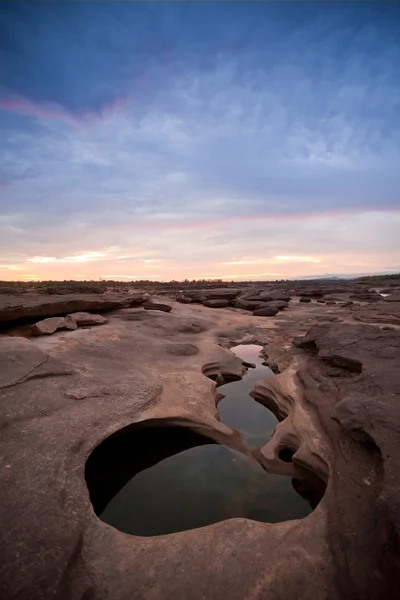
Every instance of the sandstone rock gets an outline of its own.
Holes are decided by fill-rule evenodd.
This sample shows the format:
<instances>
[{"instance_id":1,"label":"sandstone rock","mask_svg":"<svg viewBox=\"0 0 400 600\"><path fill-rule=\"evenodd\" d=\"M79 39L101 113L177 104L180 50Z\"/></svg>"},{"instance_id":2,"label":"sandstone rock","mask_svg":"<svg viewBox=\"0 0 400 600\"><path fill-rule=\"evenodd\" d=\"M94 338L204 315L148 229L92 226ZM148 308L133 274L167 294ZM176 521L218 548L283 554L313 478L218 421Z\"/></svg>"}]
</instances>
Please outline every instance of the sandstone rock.
<instances>
[{"instance_id":1,"label":"sandstone rock","mask_svg":"<svg viewBox=\"0 0 400 600\"><path fill-rule=\"evenodd\" d=\"M272 291L269 295L271 299L272 300L289 302L291 300L291 296L288 294L282 291L276 290L277 291Z\"/></svg>"},{"instance_id":2,"label":"sandstone rock","mask_svg":"<svg viewBox=\"0 0 400 600\"><path fill-rule=\"evenodd\" d=\"M237 298L233 303L235 307L240 309L252 311L258 308L264 304L264 302L263 301L255 300L248 300L240 298Z\"/></svg>"},{"instance_id":3,"label":"sandstone rock","mask_svg":"<svg viewBox=\"0 0 400 600\"><path fill-rule=\"evenodd\" d=\"M192 303L192 299L188 296L183 295L179 295L176 297L176 301L184 304L188 304Z\"/></svg>"},{"instance_id":4,"label":"sandstone rock","mask_svg":"<svg viewBox=\"0 0 400 600\"><path fill-rule=\"evenodd\" d=\"M385 302L400 302L400 291L394 291L387 296L384 299Z\"/></svg>"},{"instance_id":5,"label":"sandstone rock","mask_svg":"<svg viewBox=\"0 0 400 600\"><path fill-rule=\"evenodd\" d=\"M253 313L254 316L274 316L278 313L278 309L270 306L267 303L267 305L261 308L254 310Z\"/></svg>"},{"instance_id":6,"label":"sandstone rock","mask_svg":"<svg viewBox=\"0 0 400 600\"><path fill-rule=\"evenodd\" d=\"M43 296L36 294L11 297L7 296L0 296L0 322L9 322L44 317L58 316L80 311L91 311L102 312L130 306L141 305L143 302L143 293L119 296L111 295L79 295Z\"/></svg>"},{"instance_id":7,"label":"sandstone rock","mask_svg":"<svg viewBox=\"0 0 400 600\"><path fill-rule=\"evenodd\" d=\"M363 321L369 323L385 323L389 324L400 325L400 302L384 302L382 298L382 301L365 305L359 305L355 304L351 307L352 315L356 320Z\"/></svg>"},{"instance_id":8,"label":"sandstone rock","mask_svg":"<svg viewBox=\"0 0 400 600\"><path fill-rule=\"evenodd\" d=\"M146 301L145 303L144 301L143 307L147 310L156 310L165 312L169 312L173 309L170 305L159 303L155 303L150 301Z\"/></svg>"},{"instance_id":9,"label":"sandstone rock","mask_svg":"<svg viewBox=\"0 0 400 600\"><path fill-rule=\"evenodd\" d=\"M246 296L241 297L240 300L247 302L255 302L259 301L259 302L282 301L289 302L291 299L290 295L283 292L275 291L270 291L272 292L267 292L254 295Z\"/></svg>"},{"instance_id":10,"label":"sandstone rock","mask_svg":"<svg viewBox=\"0 0 400 600\"><path fill-rule=\"evenodd\" d=\"M314 325L304 337L294 338L293 343L297 347L308 350L318 351L318 355L321 359L335 367L338 367L356 373L361 373L362 369L362 362L354 358L353 348L357 342L356 338L351 338L351 343L343 347L342 340L340 343L340 352L338 349L338 340L337 342L338 331L343 332L345 326L338 326L336 330L329 325Z\"/></svg>"},{"instance_id":11,"label":"sandstone rock","mask_svg":"<svg viewBox=\"0 0 400 600\"><path fill-rule=\"evenodd\" d=\"M67 600L99 598L106 600L185 598L277 600L369 600L398 598L400 522L399 463L400 332L372 326L332 323L307 332L305 343L290 345L291 336L305 325L301 315L288 312L284 325L267 332L281 353L284 345L285 366L268 350L282 372L257 384L258 400L275 407L281 419L270 441L261 449L248 449L235 433L216 419L215 396L205 375L215 379L239 378L244 374L241 361L215 343L219 331L235 331L232 340L261 336L263 328L251 326L251 316L234 311L215 312L188 306L169 314L124 310L110 316L107 328L80 331L80 343L71 344L66 338L52 356L35 345L53 342L0 336L0 410L2 467L0 473L2 496L0 507L2 562L0 581L0 597L5 600ZM271 451L289 450L287 468L299 492L305 495L303 475L310 466L329 483L317 510L305 519L263 524L254 519L234 518L198 529L147 538L122 534L95 516L85 481L85 463L92 452L104 439L126 427L150 427L155 421L192 428L261 462L268 469L280 461L269 458ZM183 329L202 315L206 324L196 341L202 351L188 359L169 353L166 347L186 345ZM396 302L357 307L367 312L396 310ZM120 313L141 315L136 321L117 318ZM76 372L59 362L58 355L72 362Z\"/></svg>"},{"instance_id":12,"label":"sandstone rock","mask_svg":"<svg viewBox=\"0 0 400 600\"><path fill-rule=\"evenodd\" d=\"M83 284L76 282L72 284L63 285L63 284L52 286L46 286L42 287L38 290L41 294L50 295L73 294L102 294L107 292L107 286L99 286L88 284Z\"/></svg>"},{"instance_id":13,"label":"sandstone rock","mask_svg":"<svg viewBox=\"0 0 400 600\"><path fill-rule=\"evenodd\" d=\"M78 326L87 326L98 325L107 323L107 318L99 314L94 314L86 312L76 312L68 315Z\"/></svg>"},{"instance_id":14,"label":"sandstone rock","mask_svg":"<svg viewBox=\"0 0 400 600\"><path fill-rule=\"evenodd\" d=\"M336 305L336 301L331 300L327 300L325 304L328 306L335 305Z\"/></svg>"},{"instance_id":15,"label":"sandstone rock","mask_svg":"<svg viewBox=\"0 0 400 600\"><path fill-rule=\"evenodd\" d=\"M66 329L69 330L73 330L77 329L77 324L72 318L67 316L68 317L53 317L46 319L42 320L31 326L31 330L33 334L37 336L42 335L50 335L54 333L58 330Z\"/></svg>"},{"instance_id":16,"label":"sandstone rock","mask_svg":"<svg viewBox=\"0 0 400 600\"><path fill-rule=\"evenodd\" d=\"M193 290L189 289L185 290L184 296L189 297L194 302L198 302L203 303L209 300L224 300L233 301L239 294L240 290L235 288L214 288L210 289L197 289Z\"/></svg>"},{"instance_id":17,"label":"sandstone rock","mask_svg":"<svg viewBox=\"0 0 400 600\"><path fill-rule=\"evenodd\" d=\"M260 308L268 307L273 309L277 309L279 311L286 309L289 305L287 301L281 300L272 300L264 305L259 307Z\"/></svg>"},{"instance_id":18,"label":"sandstone rock","mask_svg":"<svg viewBox=\"0 0 400 600\"><path fill-rule=\"evenodd\" d=\"M309 303L311 302L311 298L307 297L301 297L299 301L299 302L304 303Z\"/></svg>"},{"instance_id":19,"label":"sandstone rock","mask_svg":"<svg viewBox=\"0 0 400 600\"><path fill-rule=\"evenodd\" d=\"M177 325L176 330L179 333L185 333L196 334L201 333L207 331L208 328L204 322L194 321L189 322L180 324Z\"/></svg>"},{"instance_id":20,"label":"sandstone rock","mask_svg":"<svg viewBox=\"0 0 400 600\"><path fill-rule=\"evenodd\" d=\"M358 294L352 294L350 295L350 299L356 300L364 302L373 302L382 301L382 297L380 294L376 293L360 293Z\"/></svg>"},{"instance_id":21,"label":"sandstone rock","mask_svg":"<svg viewBox=\"0 0 400 600\"><path fill-rule=\"evenodd\" d=\"M174 343L167 346L167 353L176 356L190 356L198 354L199 350L198 347L193 344L189 343Z\"/></svg>"},{"instance_id":22,"label":"sandstone rock","mask_svg":"<svg viewBox=\"0 0 400 600\"><path fill-rule=\"evenodd\" d=\"M206 306L212 308L222 308L227 307L230 305L230 301L225 299L214 299L210 300L206 300L202 303Z\"/></svg>"},{"instance_id":23,"label":"sandstone rock","mask_svg":"<svg viewBox=\"0 0 400 600\"><path fill-rule=\"evenodd\" d=\"M325 290L324 290L320 288L310 288L312 289L307 288L303 288L298 291L298 294L302 296L302 297L317 298L323 297L325 294Z\"/></svg>"},{"instance_id":24,"label":"sandstone rock","mask_svg":"<svg viewBox=\"0 0 400 600\"><path fill-rule=\"evenodd\" d=\"M204 300L231 300L235 299L238 295L240 291L239 289L229 288L215 288L217 289L208 290L203 292Z\"/></svg>"}]
</instances>

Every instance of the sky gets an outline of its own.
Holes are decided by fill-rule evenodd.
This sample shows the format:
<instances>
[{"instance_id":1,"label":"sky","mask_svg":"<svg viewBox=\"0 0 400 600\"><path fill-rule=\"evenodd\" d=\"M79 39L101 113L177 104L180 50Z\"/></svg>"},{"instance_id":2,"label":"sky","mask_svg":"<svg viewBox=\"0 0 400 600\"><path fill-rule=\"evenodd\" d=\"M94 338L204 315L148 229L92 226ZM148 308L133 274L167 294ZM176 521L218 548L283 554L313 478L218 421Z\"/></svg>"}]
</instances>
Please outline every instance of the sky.
<instances>
[{"instance_id":1,"label":"sky","mask_svg":"<svg viewBox=\"0 0 400 600\"><path fill-rule=\"evenodd\" d=\"M400 271L400 2L334 2L34 2L0 2L0 280L73 279L163 280L194 278L236 280Z\"/></svg>"}]
</instances>

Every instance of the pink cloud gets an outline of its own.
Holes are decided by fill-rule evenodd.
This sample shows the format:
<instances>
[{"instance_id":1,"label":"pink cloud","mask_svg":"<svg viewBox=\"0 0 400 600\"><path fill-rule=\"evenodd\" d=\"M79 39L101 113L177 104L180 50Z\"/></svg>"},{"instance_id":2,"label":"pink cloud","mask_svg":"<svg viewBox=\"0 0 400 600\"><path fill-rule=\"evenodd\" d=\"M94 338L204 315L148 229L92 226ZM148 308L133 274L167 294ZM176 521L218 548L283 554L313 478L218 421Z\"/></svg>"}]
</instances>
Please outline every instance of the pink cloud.
<instances>
[{"instance_id":1,"label":"pink cloud","mask_svg":"<svg viewBox=\"0 0 400 600\"><path fill-rule=\"evenodd\" d=\"M62 120L72 125L79 125L79 118L65 108L56 103L35 103L25 98L20 97L0 98L0 110L13 112L19 114L33 116L38 118ZM82 113L82 118L98 121L105 119L107 115L126 105L129 100L128 96L117 97L112 101L103 105L98 111L92 110L87 110Z\"/></svg>"},{"instance_id":2,"label":"pink cloud","mask_svg":"<svg viewBox=\"0 0 400 600\"><path fill-rule=\"evenodd\" d=\"M164 231L178 231L210 229L222 229L229 225L238 223L267 222L295 221L295 222L307 220L313 217L334 217L342 215L355 215L369 213L400 212L400 205L394 206L389 205L376 207L340 209L322 210L314 210L307 212L272 214L244 215L206 219L184 220L173 220L173 216L170 221L157 221L149 219L139 219L133 218L124 220L119 222L103 224L99 221L92 224L99 231L109 231L110 227L116 230L129 228L136 229L134 228Z\"/></svg>"},{"instance_id":3,"label":"pink cloud","mask_svg":"<svg viewBox=\"0 0 400 600\"><path fill-rule=\"evenodd\" d=\"M0 109L26 115L32 115L41 118L48 118L66 120L72 123L76 122L72 115L67 111L55 103L36 104L25 98L13 96L15 97L4 98L0 99Z\"/></svg>"},{"instance_id":4,"label":"pink cloud","mask_svg":"<svg viewBox=\"0 0 400 600\"><path fill-rule=\"evenodd\" d=\"M24 175L24 176L11 177L9 178L0 179L0 188L6 188L11 187L11 186L27 179L29 179L29 177Z\"/></svg>"}]
</instances>

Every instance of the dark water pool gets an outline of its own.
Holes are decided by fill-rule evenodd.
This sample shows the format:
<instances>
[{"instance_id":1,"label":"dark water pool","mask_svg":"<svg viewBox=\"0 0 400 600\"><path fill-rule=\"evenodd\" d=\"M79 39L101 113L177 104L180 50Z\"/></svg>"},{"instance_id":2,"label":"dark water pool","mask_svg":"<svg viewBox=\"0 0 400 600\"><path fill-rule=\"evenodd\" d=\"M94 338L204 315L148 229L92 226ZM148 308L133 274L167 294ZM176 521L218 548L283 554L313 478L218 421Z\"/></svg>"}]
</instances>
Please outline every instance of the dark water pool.
<instances>
[{"instance_id":1,"label":"dark water pool","mask_svg":"<svg viewBox=\"0 0 400 600\"><path fill-rule=\"evenodd\" d=\"M251 446L261 446L268 442L278 421L272 412L249 396L257 381L275 375L270 369L262 364L263 359L259 356L262 346L252 344L250 345L241 345L231 348L232 352L244 361L255 364L255 368L250 368L241 380L228 383L219 387L218 391L225 396L218 404L218 411L221 422L241 431L244 440Z\"/></svg>"},{"instance_id":2,"label":"dark water pool","mask_svg":"<svg viewBox=\"0 0 400 600\"><path fill-rule=\"evenodd\" d=\"M209 439L182 427L148 427L138 430L132 429L110 438L93 451L86 464L86 478L92 503L96 512L102 520L124 532L141 536L161 535L200 527L235 517L243 517L264 522L274 522L304 517L311 511L310 506L293 488L291 478L269 474L254 460L240 453L214 443Z\"/></svg>"}]
</instances>

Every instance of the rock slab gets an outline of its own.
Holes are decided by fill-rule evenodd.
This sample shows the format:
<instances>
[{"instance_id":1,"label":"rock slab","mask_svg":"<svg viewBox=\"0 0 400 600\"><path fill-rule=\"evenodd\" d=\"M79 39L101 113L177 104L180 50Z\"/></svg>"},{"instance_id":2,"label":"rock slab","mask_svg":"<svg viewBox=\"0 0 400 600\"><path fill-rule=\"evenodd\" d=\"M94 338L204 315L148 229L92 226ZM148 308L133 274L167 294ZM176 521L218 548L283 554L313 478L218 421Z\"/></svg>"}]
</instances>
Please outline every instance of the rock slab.
<instances>
[{"instance_id":1,"label":"rock slab","mask_svg":"<svg viewBox=\"0 0 400 600\"><path fill-rule=\"evenodd\" d=\"M31 327L32 333L37 336L44 335L50 335L54 333L58 330L62 330L65 329L69 330L73 330L77 329L78 325L72 318L67 316L68 317L52 317L38 322Z\"/></svg>"}]
</instances>

